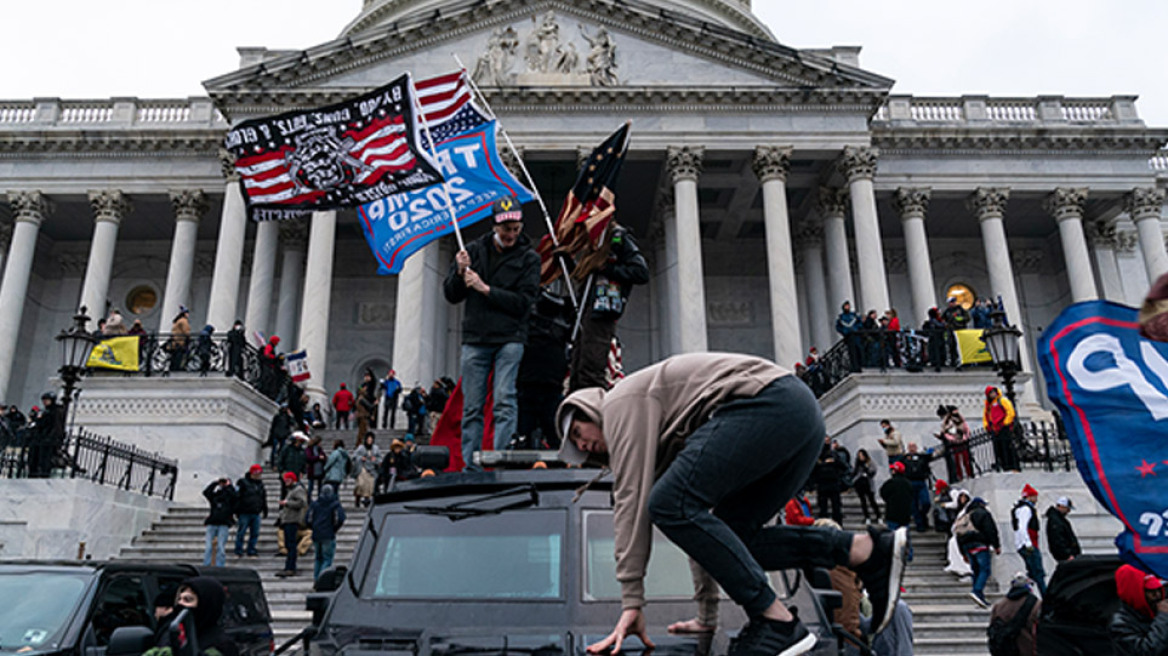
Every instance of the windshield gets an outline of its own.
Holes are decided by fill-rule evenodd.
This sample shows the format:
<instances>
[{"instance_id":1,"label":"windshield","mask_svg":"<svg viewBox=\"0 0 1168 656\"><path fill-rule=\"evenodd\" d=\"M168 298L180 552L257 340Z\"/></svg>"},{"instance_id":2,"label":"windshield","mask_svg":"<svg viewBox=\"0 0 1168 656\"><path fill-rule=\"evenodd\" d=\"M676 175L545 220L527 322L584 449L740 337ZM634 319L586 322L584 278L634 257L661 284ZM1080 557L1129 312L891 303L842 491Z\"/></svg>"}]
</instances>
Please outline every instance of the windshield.
<instances>
[{"instance_id":1,"label":"windshield","mask_svg":"<svg viewBox=\"0 0 1168 656\"><path fill-rule=\"evenodd\" d=\"M4 600L0 605L0 651L32 650L39 651L56 647L66 623L87 585L88 577L69 573L44 572L0 573L0 599Z\"/></svg>"},{"instance_id":2,"label":"windshield","mask_svg":"<svg viewBox=\"0 0 1168 656\"><path fill-rule=\"evenodd\" d=\"M615 543L612 520L612 510L593 510L584 513L586 550L586 577L585 598L589 600L619 600L621 596L621 587L615 576ZM687 600L692 598L694 593L687 555L654 527L651 556L644 581L646 599L671 600Z\"/></svg>"},{"instance_id":3,"label":"windshield","mask_svg":"<svg viewBox=\"0 0 1168 656\"><path fill-rule=\"evenodd\" d=\"M367 581L365 594L377 598L506 599L561 599L561 576L567 512L562 510L514 510L502 515L488 515L455 521L440 515L388 513L382 521L378 548L373 557Z\"/></svg>"}]
</instances>

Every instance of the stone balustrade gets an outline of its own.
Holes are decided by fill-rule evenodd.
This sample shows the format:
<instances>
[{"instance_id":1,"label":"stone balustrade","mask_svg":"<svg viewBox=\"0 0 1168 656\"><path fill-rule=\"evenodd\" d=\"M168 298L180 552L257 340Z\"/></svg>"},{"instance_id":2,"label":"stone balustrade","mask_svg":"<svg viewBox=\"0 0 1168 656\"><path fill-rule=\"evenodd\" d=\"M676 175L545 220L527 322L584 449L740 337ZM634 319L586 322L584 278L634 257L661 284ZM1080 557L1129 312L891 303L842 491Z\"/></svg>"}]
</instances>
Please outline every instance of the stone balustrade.
<instances>
[{"instance_id":1,"label":"stone balustrade","mask_svg":"<svg viewBox=\"0 0 1168 656\"><path fill-rule=\"evenodd\" d=\"M184 100L123 98L91 100L36 99L32 100L0 101L0 130L97 128L104 127L157 129L161 128L228 127L227 122L209 98L197 97Z\"/></svg>"},{"instance_id":2,"label":"stone balustrade","mask_svg":"<svg viewBox=\"0 0 1168 656\"><path fill-rule=\"evenodd\" d=\"M1070 98L1059 96L1042 96L1026 98L993 98L986 96L937 97L920 97L891 95L872 120L880 122L935 124L963 124L978 125L1010 123L1109 124L1121 123L1142 124L1135 107L1135 96L1113 96L1106 98Z\"/></svg>"}]
</instances>

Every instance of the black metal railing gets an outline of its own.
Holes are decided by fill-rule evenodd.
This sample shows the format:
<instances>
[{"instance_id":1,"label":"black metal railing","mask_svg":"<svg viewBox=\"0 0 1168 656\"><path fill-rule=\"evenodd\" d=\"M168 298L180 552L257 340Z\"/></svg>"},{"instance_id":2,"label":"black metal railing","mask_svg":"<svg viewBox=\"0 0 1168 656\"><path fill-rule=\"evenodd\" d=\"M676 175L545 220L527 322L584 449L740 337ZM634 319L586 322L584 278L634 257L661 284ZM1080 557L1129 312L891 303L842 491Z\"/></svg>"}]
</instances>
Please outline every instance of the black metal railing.
<instances>
[{"instance_id":1,"label":"black metal railing","mask_svg":"<svg viewBox=\"0 0 1168 656\"><path fill-rule=\"evenodd\" d=\"M198 334L178 335L167 333L138 334L138 373L147 376L168 376L175 373L193 374L207 376L214 374L237 377L275 401L286 389L289 380L281 357L274 360L263 357L261 351L247 342L239 347L232 347L225 336L219 335L208 337ZM123 372L132 376L134 372Z\"/></svg>"},{"instance_id":2,"label":"black metal railing","mask_svg":"<svg viewBox=\"0 0 1168 656\"><path fill-rule=\"evenodd\" d=\"M129 491L173 500L178 471L177 462L124 443L80 429L67 436L62 444L51 445L37 444L38 437L31 428L14 431L2 431L5 438L0 446L0 478L83 478L98 484L112 486Z\"/></svg>"},{"instance_id":3,"label":"black metal railing","mask_svg":"<svg viewBox=\"0 0 1168 656\"><path fill-rule=\"evenodd\" d=\"M989 366L989 364L965 364L961 362L956 342L951 331L883 330L859 330L836 343L816 361L801 368L797 373L819 398L851 374L866 370L886 371L893 368L917 373L932 368L937 371L944 369L959 369L974 366Z\"/></svg>"},{"instance_id":4,"label":"black metal railing","mask_svg":"<svg viewBox=\"0 0 1168 656\"><path fill-rule=\"evenodd\" d=\"M1050 472L1058 470L1071 471L1075 463L1070 443L1055 424L1046 422L1015 422L1012 434L1003 434L995 446L995 434L983 428L972 431L969 448L974 469L978 474L999 471L1038 469Z\"/></svg>"}]
</instances>

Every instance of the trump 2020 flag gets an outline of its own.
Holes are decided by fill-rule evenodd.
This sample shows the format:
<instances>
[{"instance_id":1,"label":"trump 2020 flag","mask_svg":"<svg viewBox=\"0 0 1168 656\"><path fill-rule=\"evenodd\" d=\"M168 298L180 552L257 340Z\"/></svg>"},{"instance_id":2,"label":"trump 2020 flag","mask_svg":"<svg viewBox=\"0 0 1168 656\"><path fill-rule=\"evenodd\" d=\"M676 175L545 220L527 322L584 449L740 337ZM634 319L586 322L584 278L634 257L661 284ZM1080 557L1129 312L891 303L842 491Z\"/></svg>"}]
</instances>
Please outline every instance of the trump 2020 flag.
<instances>
[{"instance_id":1,"label":"trump 2020 flag","mask_svg":"<svg viewBox=\"0 0 1168 656\"><path fill-rule=\"evenodd\" d=\"M493 202L504 197L513 195L521 204L532 200L532 194L504 166L498 156L495 137L496 122L490 121L475 129L449 138L437 145L437 156L460 227L469 226L489 215ZM378 273L384 276L399 273L406 259L431 241L454 231L443 185L436 185L426 189L393 196L365 205L358 211L359 221L378 264Z\"/></svg>"},{"instance_id":2,"label":"trump 2020 flag","mask_svg":"<svg viewBox=\"0 0 1168 656\"><path fill-rule=\"evenodd\" d=\"M1168 344L1140 337L1136 309L1104 301L1090 301L1069 306L1045 331L1039 347L1039 359L1047 384L1047 393L1060 411L1081 475L1096 499L1124 525L1124 530L1115 540L1124 560L1168 579L1168 495L1164 492L1168 476Z\"/></svg>"},{"instance_id":3,"label":"trump 2020 flag","mask_svg":"<svg viewBox=\"0 0 1168 656\"><path fill-rule=\"evenodd\" d=\"M240 176L244 194L253 219L261 220L300 216L306 211L354 207L400 192L421 188L443 180L429 154L422 150L413 86L408 74L372 92L330 106L244 121L228 132L224 146L235 157L234 166Z\"/></svg>"},{"instance_id":4,"label":"trump 2020 flag","mask_svg":"<svg viewBox=\"0 0 1168 656\"><path fill-rule=\"evenodd\" d=\"M297 383L310 379L310 374L307 357L306 350L301 351L289 354L285 356L285 365L292 381Z\"/></svg>"}]
</instances>

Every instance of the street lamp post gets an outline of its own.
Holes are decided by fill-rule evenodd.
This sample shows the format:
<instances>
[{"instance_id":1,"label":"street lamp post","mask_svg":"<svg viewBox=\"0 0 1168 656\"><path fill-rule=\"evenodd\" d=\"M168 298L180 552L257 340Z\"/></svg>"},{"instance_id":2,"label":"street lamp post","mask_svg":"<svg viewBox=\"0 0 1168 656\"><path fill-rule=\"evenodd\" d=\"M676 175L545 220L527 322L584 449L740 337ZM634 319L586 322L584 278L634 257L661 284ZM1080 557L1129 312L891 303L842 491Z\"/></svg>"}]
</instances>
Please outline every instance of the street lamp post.
<instances>
[{"instance_id":1,"label":"street lamp post","mask_svg":"<svg viewBox=\"0 0 1168 656\"><path fill-rule=\"evenodd\" d=\"M1012 405L1017 409L1014 387L1014 379L1021 370L1020 354L1020 339L1023 333L1018 328L1005 323L1005 313L1000 309L995 309L989 316L991 327L984 330L981 338L990 354L992 362L1002 381L1006 396ZM1020 440L1017 417L1012 426L1013 440L1003 447L1014 453L1013 464L1021 466L1017 459L1016 445ZM1004 471L1004 463L998 463Z\"/></svg>"},{"instance_id":2,"label":"street lamp post","mask_svg":"<svg viewBox=\"0 0 1168 656\"><path fill-rule=\"evenodd\" d=\"M64 385L62 402L65 427L69 425L70 407L78 383L86 370L91 351L99 340L85 329L90 318L86 314L87 308L83 305L73 319L73 325L61 331L55 338L61 345L61 365L58 372Z\"/></svg>"}]
</instances>

